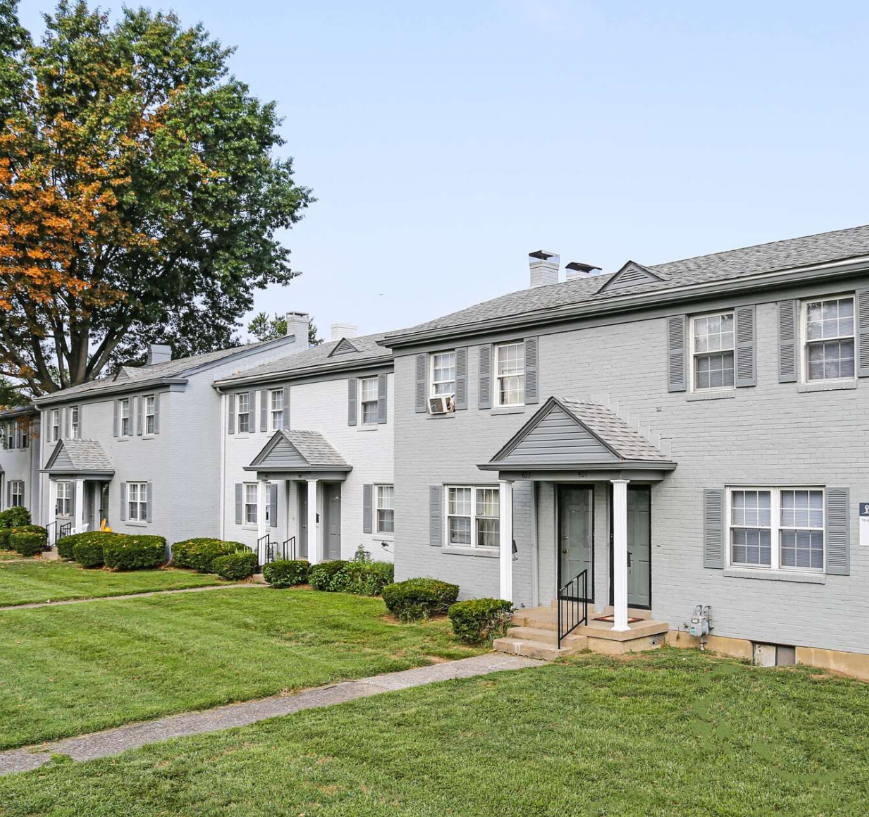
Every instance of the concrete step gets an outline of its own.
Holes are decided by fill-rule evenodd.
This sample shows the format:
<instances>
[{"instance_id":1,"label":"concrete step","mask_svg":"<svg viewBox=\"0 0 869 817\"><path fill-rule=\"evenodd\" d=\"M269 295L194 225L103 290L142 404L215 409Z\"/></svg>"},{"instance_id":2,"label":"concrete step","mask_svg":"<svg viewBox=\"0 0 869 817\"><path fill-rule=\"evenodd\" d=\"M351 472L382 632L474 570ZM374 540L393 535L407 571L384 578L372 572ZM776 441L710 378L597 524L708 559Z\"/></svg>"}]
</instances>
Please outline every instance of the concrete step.
<instances>
[{"instance_id":1,"label":"concrete step","mask_svg":"<svg viewBox=\"0 0 869 817\"><path fill-rule=\"evenodd\" d=\"M523 626L513 627L508 631L508 637L515 639L537 642L557 646L558 642L557 634L557 630L541 629ZM562 640L562 648L568 648L577 645L582 649L586 648L587 637L580 635L571 634Z\"/></svg>"},{"instance_id":2,"label":"concrete step","mask_svg":"<svg viewBox=\"0 0 869 817\"><path fill-rule=\"evenodd\" d=\"M518 610L514 613L512 621L514 625L531 627L536 629L557 631L557 610L550 608L527 608Z\"/></svg>"},{"instance_id":3,"label":"concrete step","mask_svg":"<svg viewBox=\"0 0 869 817\"><path fill-rule=\"evenodd\" d=\"M494 641L493 646L495 650L510 654L550 661L568 656L585 649L585 639L578 639L575 643L560 649L550 643L521 639L508 636Z\"/></svg>"}]
</instances>

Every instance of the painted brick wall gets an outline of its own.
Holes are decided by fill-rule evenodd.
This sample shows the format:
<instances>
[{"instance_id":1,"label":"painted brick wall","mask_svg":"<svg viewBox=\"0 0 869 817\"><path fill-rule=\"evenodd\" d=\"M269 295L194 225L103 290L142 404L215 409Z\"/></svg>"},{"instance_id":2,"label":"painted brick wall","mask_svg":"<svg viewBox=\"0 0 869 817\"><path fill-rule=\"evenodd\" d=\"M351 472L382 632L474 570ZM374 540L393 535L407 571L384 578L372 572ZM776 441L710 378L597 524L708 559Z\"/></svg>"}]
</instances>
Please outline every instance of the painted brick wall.
<instances>
[{"instance_id":1,"label":"painted brick wall","mask_svg":"<svg viewBox=\"0 0 869 817\"><path fill-rule=\"evenodd\" d=\"M4 470L0 479L0 508L4 509L8 508L8 481L19 480L24 481L24 505L30 510L32 519L37 522L40 518L39 466L40 426L38 415L31 419L29 443L28 448L0 449L0 466Z\"/></svg>"}]
</instances>

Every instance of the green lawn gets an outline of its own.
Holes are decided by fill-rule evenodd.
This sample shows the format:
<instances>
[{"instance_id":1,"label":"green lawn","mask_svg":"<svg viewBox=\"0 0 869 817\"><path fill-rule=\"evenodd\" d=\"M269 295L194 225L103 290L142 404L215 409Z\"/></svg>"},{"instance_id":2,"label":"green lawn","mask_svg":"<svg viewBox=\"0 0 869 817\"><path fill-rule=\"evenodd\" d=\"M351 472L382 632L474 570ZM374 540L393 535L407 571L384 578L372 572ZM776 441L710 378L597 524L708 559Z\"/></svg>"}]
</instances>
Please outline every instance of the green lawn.
<instances>
[{"instance_id":1,"label":"green lawn","mask_svg":"<svg viewBox=\"0 0 869 817\"><path fill-rule=\"evenodd\" d=\"M34 772L0 779L0 815L107 816L184 815L191 817L263 817L307 815L322 817L475 816L526 817L676 815L865 815L869 783L869 685L797 670L761 670L697 653L665 651L626 661L590 656L566 664L422 687L299 714L232 731L168 742L88 764L58 763Z\"/></svg>"},{"instance_id":2,"label":"green lawn","mask_svg":"<svg viewBox=\"0 0 869 817\"><path fill-rule=\"evenodd\" d=\"M226 583L213 575L199 574L189 570L151 570L114 573L106 570L86 570L73 563L33 560L35 561L6 564L0 563L0 607L12 605L83 598L108 597L133 593L214 585Z\"/></svg>"},{"instance_id":3,"label":"green lawn","mask_svg":"<svg viewBox=\"0 0 869 817\"><path fill-rule=\"evenodd\" d=\"M0 549L0 562L5 561L20 559L24 558L18 553L14 551Z\"/></svg>"},{"instance_id":4,"label":"green lawn","mask_svg":"<svg viewBox=\"0 0 869 817\"><path fill-rule=\"evenodd\" d=\"M216 592L152 597L0 612L0 748L93 731L127 722L264 696L431 663L429 656L456 658L480 652L459 645L445 620L407 627L385 621L386 610L382 600L307 590L276 590L265 588L229 588Z\"/></svg>"}]
</instances>

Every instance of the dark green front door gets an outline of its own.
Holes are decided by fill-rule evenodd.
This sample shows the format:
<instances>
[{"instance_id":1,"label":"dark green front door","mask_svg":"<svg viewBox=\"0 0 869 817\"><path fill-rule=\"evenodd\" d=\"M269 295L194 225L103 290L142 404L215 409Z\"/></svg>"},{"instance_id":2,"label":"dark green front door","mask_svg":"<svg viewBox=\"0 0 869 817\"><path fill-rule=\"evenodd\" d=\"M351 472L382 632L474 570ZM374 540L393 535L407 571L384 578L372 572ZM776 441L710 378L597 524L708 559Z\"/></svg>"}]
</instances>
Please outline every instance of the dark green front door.
<instances>
[{"instance_id":1,"label":"dark green front door","mask_svg":"<svg viewBox=\"0 0 869 817\"><path fill-rule=\"evenodd\" d=\"M651 608L651 490L649 486L628 486L627 499L628 581L628 602L630 607Z\"/></svg>"},{"instance_id":2,"label":"dark green front door","mask_svg":"<svg viewBox=\"0 0 869 817\"><path fill-rule=\"evenodd\" d=\"M558 492L558 517L559 573L558 582L559 589L586 570L586 597L590 600L593 594L592 576L593 556L593 486L560 485Z\"/></svg>"}]
</instances>

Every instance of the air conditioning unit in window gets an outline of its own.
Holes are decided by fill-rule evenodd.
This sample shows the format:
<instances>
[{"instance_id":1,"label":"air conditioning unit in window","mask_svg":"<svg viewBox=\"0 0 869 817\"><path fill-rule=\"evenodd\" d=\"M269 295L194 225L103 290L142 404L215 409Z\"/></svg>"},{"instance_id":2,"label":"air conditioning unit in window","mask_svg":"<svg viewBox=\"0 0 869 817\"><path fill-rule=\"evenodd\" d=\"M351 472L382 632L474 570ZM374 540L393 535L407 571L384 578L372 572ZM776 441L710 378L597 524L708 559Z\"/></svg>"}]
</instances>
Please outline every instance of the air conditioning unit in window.
<instances>
[{"instance_id":1,"label":"air conditioning unit in window","mask_svg":"<svg viewBox=\"0 0 869 817\"><path fill-rule=\"evenodd\" d=\"M429 398L429 410L430 414L435 415L450 413L454 410L451 396L447 395L440 395Z\"/></svg>"}]
</instances>

